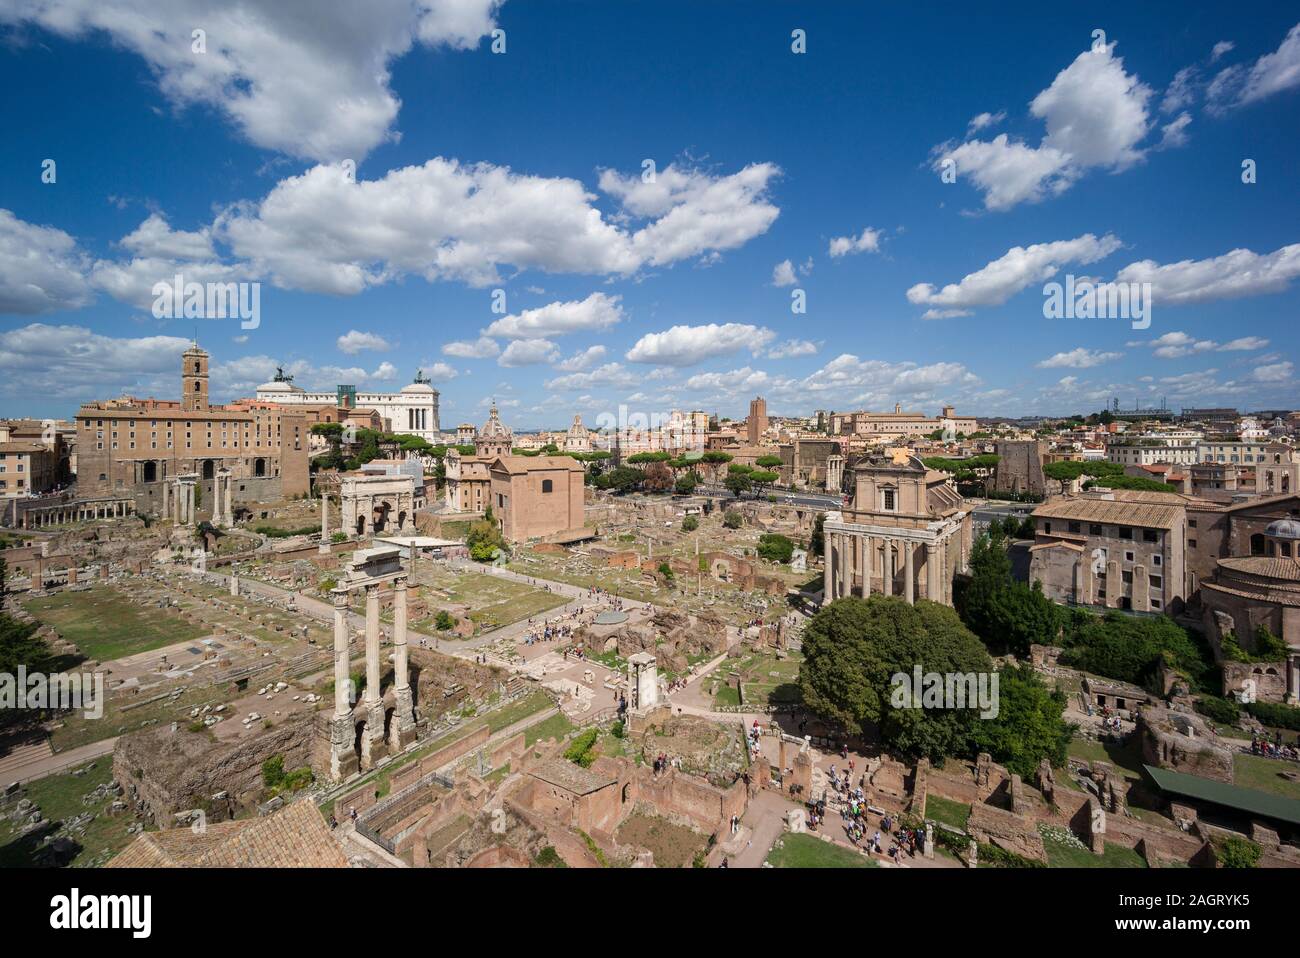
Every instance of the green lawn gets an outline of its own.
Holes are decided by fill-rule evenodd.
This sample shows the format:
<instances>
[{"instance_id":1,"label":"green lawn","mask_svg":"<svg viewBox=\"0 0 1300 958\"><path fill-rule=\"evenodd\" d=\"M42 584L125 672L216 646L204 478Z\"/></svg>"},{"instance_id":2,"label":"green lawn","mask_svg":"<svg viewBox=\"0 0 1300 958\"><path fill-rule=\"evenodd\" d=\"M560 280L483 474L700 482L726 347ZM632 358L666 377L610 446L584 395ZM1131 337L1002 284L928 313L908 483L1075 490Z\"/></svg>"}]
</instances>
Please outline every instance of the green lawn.
<instances>
[{"instance_id":1,"label":"green lawn","mask_svg":"<svg viewBox=\"0 0 1300 958\"><path fill-rule=\"evenodd\" d=\"M573 723L562 713L558 713L538 723L531 726L525 730L525 745L530 747L537 742L554 738L558 740L566 736L574 727Z\"/></svg>"},{"instance_id":2,"label":"green lawn","mask_svg":"<svg viewBox=\"0 0 1300 958\"><path fill-rule=\"evenodd\" d=\"M86 657L103 662L181 642L193 641L208 634L208 630L181 620L178 614L151 606L136 606L113 588L98 587L82 592L65 592L33 599L26 604L27 611L41 622L55 629L67 640L75 643Z\"/></svg>"},{"instance_id":3,"label":"green lawn","mask_svg":"<svg viewBox=\"0 0 1300 958\"><path fill-rule=\"evenodd\" d=\"M1234 780L1237 785L1294 799L1300 800L1300 783L1281 777L1283 771L1295 772L1300 771L1300 766L1293 762L1259 756L1237 753L1234 757Z\"/></svg>"},{"instance_id":4,"label":"green lawn","mask_svg":"<svg viewBox=\"0 0 1300 958\"><path fill-rule=\"evenodd\" d=\"M40 809L47 823L65 823L86 812L93 812L96 817L77 832L61 832L75 843L75 855L70 862L73 867L98 866L128 845L135 837L127 833L127 826L135 820L129 815L110 817L106 811L116 797L111 795L87 805L81 799L101 784L111 781L112 756L105 756L95 761L93 770L86 765L78 768L89 769L79 776L73 774L74 769L31 782L25 786L26 794ZM53 824L22 837L17 837L11 821L0 821L0 867L22 867L32 865L35 847L45 835L56 831Z\"/></svg>"},{"instance_id":5,"label":"green lawn","mask_svg":"<svg viewBox=\"0 0 1300 958\"><path fill-rule=\"evenodd\" d=\"M1082 849L1060 843L1044 835L1044 844L1048 857L1048 863L1050 868L1147 868L1146 861L1135 850L1113 843L1106 843L1104 855L1096 855L1089 849Z\"/></svg>"},{"instance_id":6,"label":"green lawn","mask_svg":"<svg viewBox=\"0 0 1300 958\"><path fill-rule=\"evenodd\" d=\"M1089 763L1096 761L1110 762L1125 779L1136 780L1141 778L1141 758L1135 738L1124 745L1098 742L1076 738L1069 743L1067 750L1068 755Z\"/></svg>"},{"instance_id":7,"label":"green lawn","mask_svg":"<svg viewBox=\"0 0 1300 958\"><path fill-rule=\"evenodd\" d=\"M807 833L790 833L782 836L767 856L767 863L775 868L858 868L877 867L875 862L857 852L834 844Z\"/></svg>"},{"instance_id":8,"label":"green lawn","mask_svg":"<svg viewBox=\"0 0 1300 958\"><path fill-rule=\"evenodd\" d=\"M931 794L926 795L925 817L946 824L964 831L971 811L970 805L956 802Z\"/></svg>"}]
</instances>

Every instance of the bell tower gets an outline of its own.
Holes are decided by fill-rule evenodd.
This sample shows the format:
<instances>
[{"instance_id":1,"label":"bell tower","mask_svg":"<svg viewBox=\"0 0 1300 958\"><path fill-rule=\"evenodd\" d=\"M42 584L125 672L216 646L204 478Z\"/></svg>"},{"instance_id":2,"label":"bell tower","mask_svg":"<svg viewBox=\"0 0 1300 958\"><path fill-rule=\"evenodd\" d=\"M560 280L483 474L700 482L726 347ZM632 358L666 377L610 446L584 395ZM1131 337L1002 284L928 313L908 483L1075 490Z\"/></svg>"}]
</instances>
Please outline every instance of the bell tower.
<instances>
[{"instance_id":1,"label":"bell tower","mask_svg":"<svg viewBox=\"0 0 1300 958\"><path fill-rule=\"evenodd\" d=\"M209 354L195 344L182 355L182 389L181 406L184 411L207 411L209 407Z\"/></svg>"}]
</instances>

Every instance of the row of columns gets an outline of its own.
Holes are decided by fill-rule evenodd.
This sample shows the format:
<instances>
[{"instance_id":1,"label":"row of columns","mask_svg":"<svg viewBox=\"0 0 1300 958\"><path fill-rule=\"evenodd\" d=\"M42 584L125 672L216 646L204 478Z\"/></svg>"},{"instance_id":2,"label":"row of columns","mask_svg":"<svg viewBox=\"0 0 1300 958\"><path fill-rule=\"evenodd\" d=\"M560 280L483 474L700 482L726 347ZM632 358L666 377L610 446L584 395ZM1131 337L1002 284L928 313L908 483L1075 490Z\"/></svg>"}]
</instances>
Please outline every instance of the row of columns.
<instances>
[{"instance_id":1,"label":"row of columns","mask_svg":"<svg viewBox=\"0 0 1300 958\"><path fill-rule=\"evenodd\" d=\"M103 520L126 517L134 514L134 501L124 499L104 502L74 502L60 507L48 507L24 513L22 523L24 529L80 521Z\"/></svg>"},{"instance_id":2,"label":"row of columns","mask_svg":"<svg viewBox=\"0 0 1300 958\"><path fill-rule=\"evenodd\" d=\"M925 585L924 597L951 605L951 580L945 573L947 566L947 540L919 542L901 537L873 536L855 532L827 530L825 534L826 557L823 586L825 602L856 594L866 598L872 594L876 561L880 563L879 573L882 594L888 596L893 594L900 565L903 576L901 596L910 604L922 596L916 573L918 547L924 547ZM858 580L858 569L862 571L860 587Z\"/></svg>"},{"instance_id":3,"label":"row of columns","mask_svg":"<svg viewBox=\"0 0 1300 958\"><path fill-rule=\"evenodd\" d=\"M196 520L195 493L197 482L197 476L190 475L176 478L163 483L163 516L169 516L176 525L193 525Z\"/></svg>"},{"instance_id":4,"label":"row of columns","mask_svg":"<svg viewBox=\"0 0 1300 958\"><path fill-rule=\"evenodd\" d=\"M365 583L365 641L366 685L358 719L354 722L349 665L350 610L349 604L350 588L340 586L332 591L334 618L334 671L335 691L334 712L331 724L331 775L337 782L360 770L370 768L389 751L400 752L417 736L412 694L409 682L407 575L394 578L393 628L395 712L385 741L385 712L381 695L380 619L379 582Z\"/></svg>"}]
</instances>

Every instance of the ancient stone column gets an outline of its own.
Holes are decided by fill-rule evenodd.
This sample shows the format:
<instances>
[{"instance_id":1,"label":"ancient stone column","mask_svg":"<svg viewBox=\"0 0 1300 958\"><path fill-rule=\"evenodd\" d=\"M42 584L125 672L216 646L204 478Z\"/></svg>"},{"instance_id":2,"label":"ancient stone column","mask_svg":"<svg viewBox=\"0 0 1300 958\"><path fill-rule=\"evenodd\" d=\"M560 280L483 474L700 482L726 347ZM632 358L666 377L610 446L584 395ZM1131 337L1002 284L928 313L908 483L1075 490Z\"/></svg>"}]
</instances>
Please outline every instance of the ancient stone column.
<instances>
[{"instance_id":1,"label":"ancient stone column","mask_svg":"<svg viewBox=\"0 0 1300 958\"><path fill-rule=\"evenodd\" d=\"M883 539L882 582L882 594L886 596L893 596L893 540L887 537Z\"/></svg>"},{"instance_id":2,"label":"ancient stone column","mask_svg":"<svg viewBox=\"0 0 1300 958\"><path fill-rule=\"evenodd\" d=\"M408 641L407 579L403 576L394 582L394 660L396 710L390 731L390 746L395 751L400 751L415 739L415 718L413 708L413 697L409 682Z\"/></svg>"},{"instance_id":3,"label":"ancient stone column","mask_svg":"<svg viewBox=\"0 0 1300 958\"><path fill-rule=\"evenodd\" d=\"M239 595L239 582L238 577L232 574L229 578L229 595L236 597Z\"/></svg>"},{"instance_id":4,"label":"ancient stone column","mask_svg":"<svg viewBox=\"0 0 1300 958\"><path fill-rule=\"evenodd\" d=\"M875 539L866 535L862 540L863 554L863 598L869 598L872 593L872 579L874 563Z\"/></svg>"},{"instance_id":5,"label":"ancient stone column","mask_svg":"<svg viewBox=\"0 0 1300 958\"><path fill-rule=\"evenodd\" d=\"M844 597L849 595L850 557L848 553L849 537L847 533L839 533L837 537L839 545L839 552L840 564L837 597Z\"/></svg>"},{"instance_id":6,"label":"ancient stone column","mask_svg":"<svg viewBox=\"0 0 1300 958\"><path fill-rule=\"evenodd\" d=\"M824 534L823 539L824 560L823 583L823 604L829 604L833 599L832 564L832 550L830 537ZM695 543L698 556L698 536Z\"/></svg>"},{"instance_id":7,"label":"ancient stone column","mask_svg":"<svg viewBox=\"0 0 1300 958\"><path fill-rule=\"evenodd\" d=\"M913 554L913 543L909 540L902 540L904 567L904 598L908 604L914 604L914 577Z\"/></svg>"},{"instance_id":8,"label":"ancient stone column","mask_svg":"<svg viewBox=\"0 0 1300 958\"><path fill-rule=\"evenodd\" d=\"M334 710L330 725L331 757L331 775L334 781L339 781L359 771L359 763L354 747L354 731L351 713L349 659L348 590L336 587L332 592L334 620L333 624L334 642Z\"/></svg>"},{"instance_id":9,"label":"ancient stone column","mask_svg":"<svg viewBox=\"0 0 1300 958\"><path fill-rule=\"evenodd\" d=\"M365 638L366 642L366 687L364 701L367 727L362 743L362 766L369 769L384 753L385 718L382 700L380 694L381 680L379 593L379 584L373 583L366 586Z\"/></svg>"},{"instance_id":10,"label":"ancient stone column","mask_svg":"<svg viewBox=\"0 0 1300 958\"><path fill-rule=\"evenodd\" d=\"M329 511L329 499L328 495L321 495L321 542L318 547L318 554L330 554L330 544L329 521L328 515Z\"/></svg>"},{"instance_id":11,"label":"ancient stone column","mask_svg":"<svg viewBox=\"0 0 1300 958\"><path fill-rule=\"evenodd\" d=\"M1292 652L1287 663L1287 694L1286 698L1287 704L1294 705L1300 704L1300 652Z\"/></svg>"},{"instance_id":12,"label":"ancient stone column","mask_svg":"<svg viewBox=\"0 0 1300 958\"><path fill-rule=\"evenodd\" d=\"M170 500L170 480L164 480L162 484L162 497L161 516L165 518L169 515L171 503Z\"/></svg>"},{"instance_id":13,"label":"ancient stone column","mask_svg":"<svg viewBox=\"0 0 1300 958\"><path fill-rule=\"evenodd\" d=\"M938 590L938 577L936 573L937 551L933 542L926 541L924 546L926 573L926 597L932 601L939 601Z\"/></svg>"}]
</instances>

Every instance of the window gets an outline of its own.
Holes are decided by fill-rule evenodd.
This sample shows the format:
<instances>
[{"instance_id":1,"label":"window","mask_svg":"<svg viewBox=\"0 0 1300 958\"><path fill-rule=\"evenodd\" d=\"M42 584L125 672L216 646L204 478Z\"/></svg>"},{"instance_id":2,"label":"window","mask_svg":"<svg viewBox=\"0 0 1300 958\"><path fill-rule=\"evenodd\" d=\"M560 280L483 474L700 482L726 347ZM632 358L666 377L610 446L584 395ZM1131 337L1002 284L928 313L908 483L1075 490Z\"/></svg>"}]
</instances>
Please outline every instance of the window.
<instances>
[{"instance_id":1,"label":"window","mask_svg":"<svg viewBox=\"0 0 1300 958\"><path fill-rule=\"evenodd\" d=\"M1131 583L1133 580L1133 573L1130 571L1124 571L1121 575L1123 583Z\"/></svg>"},{"instance_id":2,"label":"window","mask_svg":"<svg viewBox=\"0 0 1300 958\"><path fill-rule=\"evenodd\" d=\"M1154 588L1162 588L1163 582L1163 577L1159 575L1151 575L1149 578L1150 585Z\"/></svg>"},{"instance_id":3,"label":"window","mask_svg":"<svg viewBox=\"0 0 1300 958\"><path fill-rule=\"evenodd\" d=\"M1134 537L1132 528L1120 526L1118 532L1119 538L1130 540Z\"/></svg>"},{"instance_id":4,"label":"window","mask_svg":"<svg viewBox=\"0 0 1300 958\"><path fill-rule=\"evenodd\" d=\"M1126 551L1124 554L1125 561L1130 563L1134 561L1134 553L1130 551Z\"/></svg>"},{"instance_id":5,"label":"window","mask_svg":"<svg viewBox=\"0 0 1300 958\"><path fill-rule=\"evenodd\" d=\"M1152 564L1156 567L1160 567L1162 564L1162 556L1159 554L1154 554L1152 557Z\"/></svg>"},{"instance_id":6,"label":"window","mask_svg":"<svg viewBox=\"0 0 1300 958\"><path fill-rule=\"evenodd\" d=\"M1197 541L1194 539L1188 539L1188 547L1194 549L1197 545Z\"/></svg>"},{"instance_id":7,"label":"window","mask_svg":"<svg viewBox=\"0 0 1300 958\"><path fill-rule=\"evenodd\" d=\"M1152 609L1160 609L1162 606L1161 600L1155 598L1151 598L1150 603Z\"/></svg>"},{"instance_id":8,"label":"window","mask_svg":"<svg viewBox=\"0 0 1300 958\"><path fill-rule=\"evenodd\" d=\"M1197 528L1197 520L1193 518L1188 518L1188 528Z\"/></svg>"},{"instance_id":9,"label":"window","mask_svg":"<svg viewBox=\"0 0 1300 958\"><path fill-rule=\"evenodd\" d=\"M895 507L895 491L891 489L886 489L883 493L883 507L885 511L894 511Z\"/></svg>"},{"instance_id":10,"label":"window","mask_svg":"<svg viewBox=\"0 0 1300 958\"><path fill-rule=\"evenodd\" d=\"M1074 533L1076 534L1081 533L1081 523L1073 521L1069 523L1068 528L1070 533Z\"/></svg>"},{"instance_id":11,"label":"window","mask_svg":"<svg viewBox=\"0 0 1300 958\"><path fill-rule=\"evenodd\" d=\"M542 479L542 491L544 494L553 492L553 481L550 479Z\"/></svg>"},{"instance_id":12,"label":"window","mask_svg":"<svg viewBox=\"0 0 1300 958\"><path fill-rule=\"evenodd\" d=\"M1102 536L1104 533L1104 527L1100 524L1091 524L1089 529L1090 535L1097 536Z\"/></svg>"}]
</instances>

